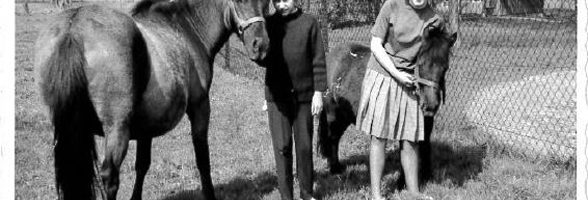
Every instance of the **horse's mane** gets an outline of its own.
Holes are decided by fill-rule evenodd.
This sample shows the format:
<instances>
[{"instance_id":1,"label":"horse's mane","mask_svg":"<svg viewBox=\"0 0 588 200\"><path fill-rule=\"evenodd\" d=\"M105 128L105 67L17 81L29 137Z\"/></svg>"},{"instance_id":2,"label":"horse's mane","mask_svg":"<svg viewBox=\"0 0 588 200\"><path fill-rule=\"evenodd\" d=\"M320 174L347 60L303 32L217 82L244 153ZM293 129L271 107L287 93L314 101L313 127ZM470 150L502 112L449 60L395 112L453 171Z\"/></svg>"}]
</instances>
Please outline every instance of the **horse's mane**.
<instances>
[{"instance_id":1,"label":"horse's mane","mask_svg":"<svg viewBox=\"0 0 588 200\"><path fill-rule=\"evenodd\" d=\"M135 16L148 14L149 12L159 13L167 16L171 14L184 14L185 12L189 12L188 6L189 4L188 0L176 0L172 1L168 0L142 0L135 5L131 11L131 15Z\"/></svg>"}]
</instances>

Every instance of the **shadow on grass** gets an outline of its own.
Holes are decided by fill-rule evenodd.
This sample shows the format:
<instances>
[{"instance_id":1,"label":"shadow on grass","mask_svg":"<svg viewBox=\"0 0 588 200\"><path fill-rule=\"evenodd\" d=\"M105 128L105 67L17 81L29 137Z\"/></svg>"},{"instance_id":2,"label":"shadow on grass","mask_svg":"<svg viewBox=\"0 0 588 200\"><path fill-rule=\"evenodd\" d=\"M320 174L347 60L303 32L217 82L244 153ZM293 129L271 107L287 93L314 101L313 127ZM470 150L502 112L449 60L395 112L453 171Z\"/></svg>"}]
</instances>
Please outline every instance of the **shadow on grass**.
<instances>
[{"instance_id":1,"label":"shadow on grass","mask_svg":"<svg viewBox=\"0 0 588 200\"><path fill-rule=\"evenodd\" d=\"M258 200L262 199L264 195L271 193L277 186L277 179L275 175L269 172L264 172L253 178L243 177L238 177L227 183L214 185L215 187L215 193L218 200L232 200L236 199L245 200ZM161 200L205 200L201 190L184 190L175 192L166 196Z\"/></svg>"},{"instance_id":2,"label":"shadow on grass","mask_svg":"<svg viewBox=\"0 0 588 200\"><path fill-rule=\"evenodd\" d=\"M460 188L465 182L478 176L483 170L483 161L487 154L487 150L486 146L468 146L454 145L443 142L432 141L432 162L431 167L433 176L429 182L438 183L444 183L449 181Z\"/></svg>"},{"instance_id":3,"label":"shadow on grass","mask_svg":"<svg viewBox=\"0 0 588 200\"><path fill-rule=\"evenodd\" d=\"M483 159L487 156L486 147L478 146L464 146L454 145L439 141L432 141L431 167L432 171L432 177L422 184L425 185L428 183L438 184L450 182L457 187L463 186L465 182L478 176L483 171ZM343 190L348 191L358 191L365 187L369 193L370 182L369 167L369 155L355 155L341 160L341 163L347 167L346 171L338 175L331 175L328 170L323 170L317 174L317 187L316 192L319 197L329 196ZM401 176L400 150L397 148L387 153L382 181L382 187L384 194L394 192L404 187L404 180Z\"/></svg>"}]
</instances>

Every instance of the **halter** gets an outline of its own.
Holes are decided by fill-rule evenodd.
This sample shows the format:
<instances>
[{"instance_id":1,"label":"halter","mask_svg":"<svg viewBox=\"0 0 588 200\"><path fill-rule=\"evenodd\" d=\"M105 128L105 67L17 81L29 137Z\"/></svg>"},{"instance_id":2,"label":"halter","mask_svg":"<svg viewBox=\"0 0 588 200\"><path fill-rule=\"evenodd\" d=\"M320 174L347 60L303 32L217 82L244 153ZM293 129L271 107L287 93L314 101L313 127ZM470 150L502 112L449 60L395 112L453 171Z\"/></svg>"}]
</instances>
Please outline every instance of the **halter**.
<instances>
[{"instance_id":1,"label":"halter","mask_svg":"<svg viewBox=\"0 0 588 200\"><path fill-rule=\"evenodd\" d=\"M437 83L433 81L426 79L420 77L419 68L420 66L417 65L415 68L414 76L415 78L415 82L431 87L435 89L440 89L440 85ZM419 89L419 84L416 84L416 88Z\"/></svg>"},{"instance_id":2,"label":"halter","mask_svg":"<svg viewBox=\"0 0 588 200\"><path fill-rule=\"evenodd\" d=\"M437 83L433 81L426 79L420 77L420 75L419 71L420 65L416 65L418 66L415 66L414 75L416 84L415 85L415 89L414 93L417 97L419 106L424 113L425 106L422 100L422 87L420 87L420 84L431 87L437 90L441 90L440 84ZM444 100L444 95L442 91L443 98Z\"/></svg>"},{"instance_id":3,"label":"halter","mask_svg":"<svg viewBox=\"0 0 588 200\"><path fill-rule=\"evenodd\" d=\"M236 10L234 2L229 0L228 2L229 4L228 9L230 9L224 13L229 13L236 18L237 24L237 34L241 36L242 36L243 32L252 24L257 22L264 23L265 19L261 16L256 16L243 20L238 14ZM227 17L225 17L225 22L227 25L231 23L227 21Z\"/></svg>"}]
</instances>

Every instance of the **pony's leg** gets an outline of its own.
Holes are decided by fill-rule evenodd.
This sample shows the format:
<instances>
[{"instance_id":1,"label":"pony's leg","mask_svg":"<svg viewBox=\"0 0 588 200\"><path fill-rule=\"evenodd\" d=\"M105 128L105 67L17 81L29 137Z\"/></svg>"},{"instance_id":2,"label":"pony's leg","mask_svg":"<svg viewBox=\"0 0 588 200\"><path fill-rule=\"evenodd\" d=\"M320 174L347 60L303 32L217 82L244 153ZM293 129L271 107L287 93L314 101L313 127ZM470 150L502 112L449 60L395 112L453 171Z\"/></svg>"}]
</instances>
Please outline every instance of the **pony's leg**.
<instances>
[{"instance_id":1,"label":"pony's leg","mask_svg":"<svg viewBox=\"0 0 588 200\"><path fill-rule=\"evenodd\" d=\"M420 176L421 174L421 183L424 183L432 178L432 166L431 147L431 143L430 139L434 123L434 118L432 117L425 117L424 120L424 128L425 128L424 132L425 134L424 141L420 142L419 148L419 152L421 161Z\"/></svg>"},{"instance_id":2,"label":"pony's leg","mask_svg":"<svg viewBox=\"0 0 588 200\"><path fill-rule=\"evenodd\" d=\"M148 137L149 138L145 138L137 139L137 153L135 166L136 176L135 184L133 190L131 200L142 200L142 189L145 177L149 169L151 161L151 152L152 138Z\"/></svg>"},{"instance_id":3,"label":"pony's leg","mask_svg":"<svg viewBox=\"0 0 588 200\"><path fill-rule=\"evenodd\" d=\"M210 162L208 140L208 129L210 118L210 103L209 99L205 99L200 102L196 103L191 103L188 107L187 112L189 119L191 123L191 135L196 157L196 163L200 174L202 187L202 191L204 195L207 200L216 200L210 172Z\"/></svg>"},{"instance_id":4,"label":"pony's leg","mask_svg":"<svg viewBox=\"0 0 588 200\"><path fill-rule=\"evenodd\" d=\"M340 109L332 99L333 98L324 98L324 109L321 113L319 117L320 122L318 128L319 134L318 139L318 144L321 151L320 153L327 159L329 170L331 174L340 174L345 170L345 166L339 162L338 151L340 139L344 133L344 130L350 125L345 123L341 122L340 116L337 115L337 109Z\"/></svg>"},{"instance_id":5,"label":"pony's leg","mask_svg":"<svg viewBox=\"0 0 588 200\"><path fill-rule=\"evenodd\" d=\"M330 136L329 140L331 141L330 144L332 145L330 149L332 151L330 156L327 160L330 168L330 172L333 174L339 174L345 171L345 165L341 164L339 158L339 146L340 140L344 133L346 129L350 124L350 123L339 122L335 121L336 122L328 122L329 126L328 128L331 133L329 134Z\"/></svg>"},{"instance_id":6,"label":"pony's leg","mask_svg":"<svg viewBox=\"0 0 588 200\"><path fill-rule=\"evenodd\" d=\"M127 123L119 122L112 126L105 128L105 132L106 138L105 158L102 165L101 174L102 179L104 186L106 190L108 200L112 200L116 199L117 192L119 187L119 177L120 167L126 155L130 136L130 132Z\"/></svg>"}]
</instances>

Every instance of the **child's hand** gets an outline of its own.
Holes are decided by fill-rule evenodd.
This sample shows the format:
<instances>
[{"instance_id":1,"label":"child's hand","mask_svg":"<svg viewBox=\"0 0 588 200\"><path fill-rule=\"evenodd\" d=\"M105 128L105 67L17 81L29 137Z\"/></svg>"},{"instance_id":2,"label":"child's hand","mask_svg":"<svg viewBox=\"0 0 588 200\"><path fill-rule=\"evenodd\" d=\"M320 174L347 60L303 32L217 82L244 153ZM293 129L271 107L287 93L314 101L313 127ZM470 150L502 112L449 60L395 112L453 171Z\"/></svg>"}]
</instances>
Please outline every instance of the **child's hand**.
<instances>
[{"instance_id":1,"label":"child's hand","mask_svg":"<svg viewBox=\"0 0 588 200\"><path fill-rule=\"evenodd\" d=\"M311 106L311 111L312 115L319 115L323 108L322 93L323 92L316 91L315 92L312 99Z\"/></svg>"}]
</instances>

